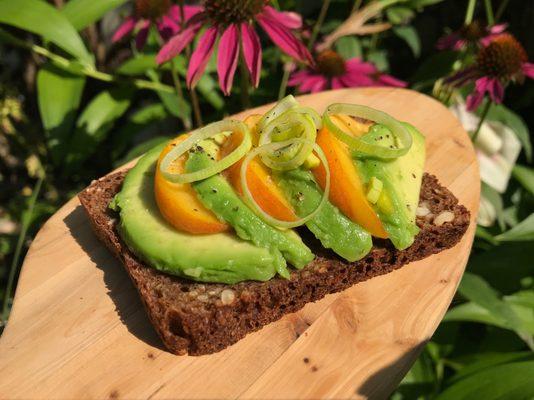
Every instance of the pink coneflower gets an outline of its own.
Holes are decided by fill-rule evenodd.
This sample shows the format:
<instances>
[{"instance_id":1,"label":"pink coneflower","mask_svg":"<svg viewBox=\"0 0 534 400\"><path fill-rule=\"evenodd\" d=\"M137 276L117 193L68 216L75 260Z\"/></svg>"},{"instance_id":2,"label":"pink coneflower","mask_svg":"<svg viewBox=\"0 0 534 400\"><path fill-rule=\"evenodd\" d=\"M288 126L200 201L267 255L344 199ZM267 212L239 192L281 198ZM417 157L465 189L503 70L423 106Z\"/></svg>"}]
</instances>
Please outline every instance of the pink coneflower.
<instances>
[{"instance_id":1,"label":"pink coneflower","mask_svg":"<svg viewBox=\"0 0 534 400\"><path fill-rule=\"evenodd\" d=\"M507 29L507 24L500 24L489 27L483 27L479 21L475 21L468 25L467 25L456 31L439 39L436 46L439 50L454 50L458 51L464 48L469 43L477 43L483 46L487 46L495 36L503 33Z\"/></svg>"},{"instance_id":2,"label":"pink coneflower","mask_svg":"<svg viewBox=\"0 0 534 400\"><path fill-rule=\"evenodd\" d=\"M512 35L506 33L493 37L488 45L480 50L473 65L457 73L445 81L457 87L473 82L475 83L474 91L467 97L467 107L470 111L476 109L481 103L486 93L494 103L501 103L503 99L505 86L510 82L517 82L522 83L526 77L534 79L534 64L528 62L528 58L525 50L517 40Z\"/></svg>"},{"instance_id":3,"label":"pink coneflower","mask_svg":"<svg viewBox=\"0 0 534 400\"><path fill-rule=\"evenodd\" d=\"M288 82L288 86L297 86L300 92L316 92L331 88L335 89L347 87L378 86L386 86L405 87L407 83L390 76L379 72L375 65L369 62L364 62L358 58L353 58L345 61L339 54L331 50L325 50L317 55L314 65L304 70L298 71L292 74Z\"/></svg>"},{"instance_id":4,"label":"pink coneflower","mask_svg":"<svg viewBox=\"0 0 534 400\"><path fill-rule=\"evenodd\" d=\"M257 88L260 78L262 51L259 37L255 29L255 23L259 24L274 43L284 52L298 61L311 62L311 57L307 49L293 34L293 30L301 28L302 24L301 18L298 14L290 12L280 12L267 5L269 0L205 0L200 12L190 19L184 29L168 41L159 52L156 59L159 64L166 62L182 52L187 45L191 42L203 26L207 28L200 38L190 60L187 73L187 83L189 87L194 87L202 75L219 38L217 65L220 86L225 95L229 95L241 51L252 83Z\"/></svg>"},{"instance_id":5,"label":"pink coneflower","mask_svg":"<svg viewBox=\"0 0 534 400\"><path fill-rule=\"evenodd\" d=\"M139 50L145 45L151 24L154 24L162 38L166 40L179 31L179 24L181 20L179 7L171 4L171 0L136 0L134 15L126 18L114 34L112 38L113 43L119 41L136 30L136 46ZM192 16L190 8L196 8L191 6L184 7L185 18Z\"/></svg>"}]
</instances>

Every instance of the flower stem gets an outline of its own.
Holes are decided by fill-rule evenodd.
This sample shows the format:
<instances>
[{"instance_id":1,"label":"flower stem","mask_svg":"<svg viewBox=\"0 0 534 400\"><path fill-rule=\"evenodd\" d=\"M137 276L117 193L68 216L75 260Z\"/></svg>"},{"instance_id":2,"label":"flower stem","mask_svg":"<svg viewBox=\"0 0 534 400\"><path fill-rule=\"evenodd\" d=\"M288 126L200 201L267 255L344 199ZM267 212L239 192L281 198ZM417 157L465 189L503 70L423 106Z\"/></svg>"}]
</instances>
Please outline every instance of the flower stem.
<instances>
[{"instance_id":1,"label":"flower stem","mask_svg":"<svg viewBox=\"0 0 534 400\"><path fill-rule=\"evenodd\" d=\"M174 89L169 85L138 79L128 79L112 75L96 70L93 66L82 64L78 62L70 60L54 53L45 48L35 44L30 44L0 29L0 38L4 39L12 44L32 51L49 59L55 65L64 70L77 75L84 75L101 81L108 82L121 83L130 84L139 89L146 89L156 91L160 91L168 93L173 93Z\"/></svg>"},{"instance_id":2,"label":"flower stem","mask_svg":"<svg viewBox=\"0 0 534 400\"><path fill-rule=\"evenodd\" d=\"M509 2L509 0L503 0L500 4L495 15L495 22L497 22L501 19L502 15L507 7Z\"/></svg>"},{"instance_id":3,"label":"flower stem","mask_svg":"<svg viewBox=\"0 0 534 400\"><path fill-rule=\"evenodd\" d=\"M330 0L323 0L321 9L317 20L312 31L312 33L310 39L308 43L308 50L310 50L311 51L316 40L327 13L330 4Z\"/></svg>"},{"instance_id":4,"label":"flower stem","mask_svg":"<svg viewBox=\"0 0 534 400\"><path fill-rule=\"evenodd\" d=\"M240 70L241 97L241 100L243 109L247 109L251 106L249 94L249 80L248 71L243 57L241 57L239 62Z\"/></svg>"},{"instance_id":5,"label":"flower stem","mask_svg":"<svg viewBox=\"0 0 534 400\"><path fill-rule=\"evenodd\" d=\"M472 141L475 142L479 134L482 125L486 118L492 104L492 102L488 99L485 104L483 109L476 129L472 136Z\"/></svg>"},{"instance_id":6,"label":"flower stem","mask_svg":"<svg viewBox=\"0 0 534 400\"><path fill-rule=\"evenodd\" d=\"M200 106L199 100L196 92L194 88L190 88L189 90L195 121L196 126L199 127L203 125L203 121ZM186 21L185 22L184 0L179 0L179 9L180 15L181 29L184 29ZM186 46L186 55L189 60L191 53L191 45Z\"/></svg>"},{"instance_id":7,"label":"flower stem","mask_svg":"<svg viewBox=\"0 0 534 400\"><path fill-rule=\"evenodd\" d=\"M487 23L488 26L493 26L495 22L495 21L491 0L484 0L485 8Z\"/></svg>"},{"instance_id":8,"label":"flower stem","mask_svg":"<svg viewBox=\"0 0 534 400\"><path fill-rule=\"evenodd\" d=\"M467 7L466 14L464 22L464 25L468 25L472 23L473 19L476 2L476 0L469 0L468 6Z\"/></svg>"},{"instance_id":9,"label":"flower stem","mask_svg":"<svg viewBox=\"0 0 534 400\"><path fill-rule=\"evenodd\" d=\"M18 269L22 248L24 244L29 226L30 225L37 198L40 192L44 179L44 174L39 176L32 192L26 212L22 218L21 227L9 273L6 289L4 294L1 319L2 324L6 322L9 312L9 301L13 288L15 276Z\"/></svg>"},{"instance_id":10,"label":"flower stem","mask_svg":"<svg viewBox=\"0 0 534 400\"><path fill-rule=\"evenodd\" d=\"M285 96L287 88L288 80L289 80L290 72L291 72L289 67L291 63L284 63L283 66L284 73L283 74L281 84L279 90L278 96L278 100L280 100Z\"/></svg>"},{"instance_id":11,"label":"flower stem","mask_svg":"<svg viewBox=\"0 0 534 400\"><path fill-rule=\"evenodd\" d=\"M189 89L190 94L193 111L194 114L196 127L199 127L203 125L203 121L199 102L198 96L195 89L193 88Z\"/></svg>"}]
</instances>

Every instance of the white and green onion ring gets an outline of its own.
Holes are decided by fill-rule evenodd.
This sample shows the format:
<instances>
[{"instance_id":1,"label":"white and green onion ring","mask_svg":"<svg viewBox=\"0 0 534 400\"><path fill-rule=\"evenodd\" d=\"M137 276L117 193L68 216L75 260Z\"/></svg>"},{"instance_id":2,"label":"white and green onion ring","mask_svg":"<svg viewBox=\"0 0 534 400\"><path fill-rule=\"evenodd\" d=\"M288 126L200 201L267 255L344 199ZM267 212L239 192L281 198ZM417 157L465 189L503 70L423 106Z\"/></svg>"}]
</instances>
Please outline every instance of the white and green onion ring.
<instances>
[{"instance_id":1,"label":"white and green onion ring","mask_svg":"<svg viewBox=\"0 0 534 400\"><path fill-rule=\"evenodd\" d=\"M256 213L260 217L267 223L273 226L281 228L293 228L304 224L315 216L322 208L328 199L330 190L330 171L327 159L322 149L315 142L300 138L293 138L285 141L269 143L257 147L247 154L241 165L240 178L244 196L247 203ZM306 216L294 221L287 221L276 219L264 211L255 201L249 189L246 175L250 161L259 155L261 157L262 154L269 154L293 145L310 146L315 152L317 156L323 164L326 171L326 179L325 186L321 200L315 210Z\"/></svg>"},{"instance_id":2,"label":"white and green onion ring","mask_svg":"<svg viewBox=\"0 0 534 400\"><path fill-rule=\"evenodd\" d=\"M202 128L193 131L187 139L181 142L165 155L160 164L159 168L164 177L169 181L175 183L189 183L205 179L218 173L226 169L241 159L252 147L252 142L250 132L248 128L243 122L235 120L223 120L218 122L212 123ZM208 167L194 172L186 173L173 173L169 171L171 164L177 159L203 140L216 136L222 132L229 132L242 134L242 141L235 149L226 156Z\"/></svg>"},{"instance_id":3,"label":"white and green onion ring","mask_svg":"<svg viewBox=\"0 0 534 400\"><path fill-rule=\"evenodd\" d=\"M277 118L265 126L260 134L258 146L262 146L271 143L275 143L297 138L304 139L303 141L296 141L287 146L277 147L277 150L270 152L263 152L260 156L263 163L271 169L281 171L293 169L297 168L303 164L312 152L313 148L311 144L315 142L316 134L316 126L312 118L308 115L288 110Z\"/></svg>"},{"instance_id":4,"label":"white and green onion ring","mask_svg":"<svg viewBox=\"0 0 534 400\"><path fill-rule=\"evenodd\" d=\"M409 131L398 121L386 113L367 106L337 103L329 106L323 115L323 122L328 129L339 139L347 144L354 151L361 155L390 159L396 158L406 154L412 146L412 137ZM368 142L359 137L355 137L345 132L341 129L332 121L331 116L337 114L345 114L353 117L357 117L367 119L383 125L390 130L398 146L394 147L386 147Z\"/></svg>"}]
</instances>

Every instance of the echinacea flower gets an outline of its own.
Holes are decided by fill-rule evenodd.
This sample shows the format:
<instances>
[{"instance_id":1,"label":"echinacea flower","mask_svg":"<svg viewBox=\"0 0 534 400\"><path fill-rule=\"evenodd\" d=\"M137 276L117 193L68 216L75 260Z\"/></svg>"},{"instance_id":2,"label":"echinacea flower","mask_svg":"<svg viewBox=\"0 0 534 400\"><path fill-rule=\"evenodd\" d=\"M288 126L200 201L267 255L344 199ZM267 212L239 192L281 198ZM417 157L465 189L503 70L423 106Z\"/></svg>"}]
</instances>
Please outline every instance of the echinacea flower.
<instances>
[{"instance_id":1,"label":"echinacea flower","mask_svg":"<svg viewBox=\"0 0 534 400\"><path fill-rule=\"evenodd\" d=\"M454 50L458 51L463 49L468 43L476 43L482 46L487 46L491 41L491 39L498 35L503 33L507 29L507 24L499 24L487 27L484 27L478 20L464 26L460 29L449 34L439 39L436 45L437 49L442 50Z\"/></svg>"},{"instance_id":2,"label":"echinacea flower","mask_svg":"<svg viewBox=\"0 0 534 400\"><path fill-rule=\"evenodd\" d=\"M445 83L460 87L472 82L475 83L474 90L467 98L467 106L468 110L474 110L480 105L487 93L492 101L498 104L502 102L504 95L505 86L510 82L517 82L522 83L526 77L534 79L534 64L528 62L528 58L526 52L519 42L510 34L505 33L493 37L488 45L480 50L477 55L475 63L446 79Z\"/></svg>"},{"instance_id":3,"label":"echinacea flower","mask_svg":"<svg viewBox=\"0 0 534 400\"><path fill-rule=\"evenodd\" d=\"M171 4L171 0L135 0L135 6L134 15L126 18L114 34L112 38L112 42L117 42L136 30L136 46L139 50L145 45L151 25L155 25L161 37L166 40L179 31L179 24L181 20L179 6ZM183 8L189 13L190 5ZM186 13L183 18L188 18Z\"/></svg>"},{"instance_id":4,"label":"echinacea flower","mask_svg":"<svg viewBox=\"0 0 534 400\"><path fill-rule=\"evenodd\" d=\"M369 62L365 62L358 58L354 58L346 60L339 54L331 50L325 50L318 54L313 65L304 70L298 71L292 74L288 82L288 86L297 86L300 92L316 92L331 88L335 89L347 87L378 86L385 86L406 87L406 83L391 76L380 73L374 64Z\"/></svg>"},{"instance_id":5,"label":"echinacea flower","mask_svg":"<svg viewBox=\"0 0 534 400\"><path fill-rule=\"evenodd\" d=\"M202 75L219 39L217 62L217 68L220 87L226 96L230 93L240 53L242 53L252 83L256 88L259 83L262 59L262 50L259 37L255 28L255 22L259 25L276 45L284 52L298 61L308 63L312 61L311 56L307 49L293 34L293 30L302 28L302 19L298 14L291 12L281 12L268 5L269 0L205 0L199 13L189 20L183 30L169 40L162 48L158 54L156 59L159 64L166 62L182 52L187 45L191 43L198 32L204 27L206 28L190 58L187 74L187 83L189 87L194 87Z\"/></svg>"}]
</instances>

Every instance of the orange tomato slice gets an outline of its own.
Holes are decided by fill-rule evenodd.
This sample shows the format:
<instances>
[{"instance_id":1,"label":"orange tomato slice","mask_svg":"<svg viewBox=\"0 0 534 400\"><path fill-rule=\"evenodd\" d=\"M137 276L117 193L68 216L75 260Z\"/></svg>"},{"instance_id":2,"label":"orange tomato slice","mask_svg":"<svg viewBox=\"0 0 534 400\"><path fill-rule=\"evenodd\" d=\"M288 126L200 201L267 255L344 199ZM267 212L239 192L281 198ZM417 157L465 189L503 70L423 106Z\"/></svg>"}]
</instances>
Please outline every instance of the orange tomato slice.
<instances>
[{"instance_id":1,"label":"orange tomato slice","mask_svg":"<svg viewBox=\"0 0 534 400\"><path fill-rule=\"evenodd\" d=\"M181 135L170 142L164 149L159 157L155 174L154 189L156 202L163 217L176 229L194 234L211 234L223 232L229 230L229 226L225 223L221 221L208 209L199 200L196 193L190 184L179 184L170 182L164 178L159 169L159 164L165 155L178 143L186 139L188 135ZM178 173L184 171L185 161L183 158L178 158L171 166L171 170Z\"/></svg>"},{"instance_id":2,"label":"orange tomato slice","mask_svg":"<svg viewBox=\"0 0 534 400\"><path fill-rule=\"evenodd\" d=\"M360 225L375 237L387 238L388 234L384 229L381 222L366 197L366 191L351 157L348 146L337 138L324 126L317 135L317 143L325 154L329 165L331 176L331 182L329 200L335 205L349 218ZM370 125L339 114L331 119L342 129L355 135L360 136L367 132ZM312 170L320 186L324 189L326 177L326 170L322 164Z\"/></svg>"},{"instance_id":3,"label":"orange tomato slice","mask_svg":"<svg viewBox=\"0 0 534 400\"><path fill-rule=\"evenodd\" d=\"M257 158L249 162L246 176L248 187L252 196L262 210L277 219L285 221L296 221L298 218L280 190L273 180L268 168L263 165ZM242 160L234 164L224 172L225 176L237 192L242 196L243 192L240 175ZM257 145L257 134L254 127L262 116L258 114L254 114L247 117L244 121L250 128L253 138L253 143ZM221 152L223 156L236 147L236 141L241 139L231 135L224 144Z\"/></svg>"}]
</instances>

